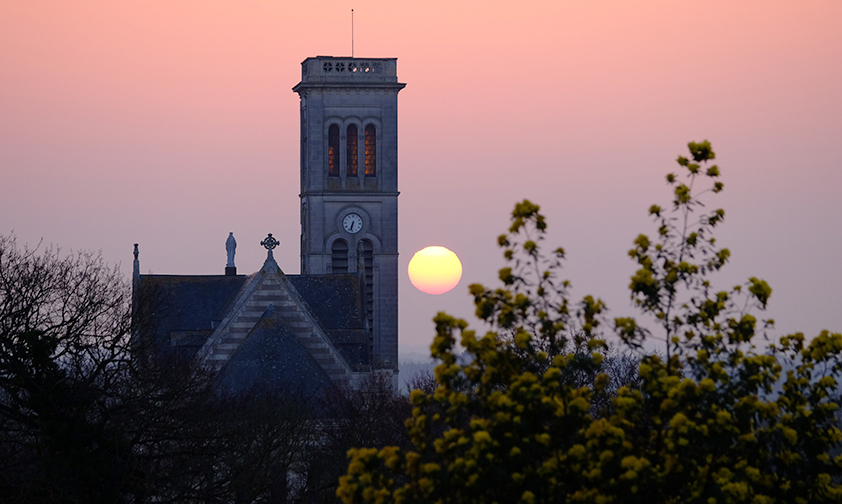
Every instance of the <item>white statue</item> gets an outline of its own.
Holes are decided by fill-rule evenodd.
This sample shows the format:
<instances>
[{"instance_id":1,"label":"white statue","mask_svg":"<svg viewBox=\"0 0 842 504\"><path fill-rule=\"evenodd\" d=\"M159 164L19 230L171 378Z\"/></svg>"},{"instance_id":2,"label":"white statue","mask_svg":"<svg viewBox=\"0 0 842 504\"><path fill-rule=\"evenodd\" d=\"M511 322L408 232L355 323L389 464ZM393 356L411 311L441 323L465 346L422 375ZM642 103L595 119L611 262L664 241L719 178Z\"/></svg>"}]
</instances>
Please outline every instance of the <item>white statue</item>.
<instances>
[{"instance_id":1,"label":"white statue","mask_svg":"<svg viewBox=\"0 0 842 504\"><path fill-rule=\"evenodd\" d=\"M229 236L226 241L227 261L227 267L235 267L234 258L236 248L237 244L232 232L229 232Z\"/></svg>"}]
</instances>

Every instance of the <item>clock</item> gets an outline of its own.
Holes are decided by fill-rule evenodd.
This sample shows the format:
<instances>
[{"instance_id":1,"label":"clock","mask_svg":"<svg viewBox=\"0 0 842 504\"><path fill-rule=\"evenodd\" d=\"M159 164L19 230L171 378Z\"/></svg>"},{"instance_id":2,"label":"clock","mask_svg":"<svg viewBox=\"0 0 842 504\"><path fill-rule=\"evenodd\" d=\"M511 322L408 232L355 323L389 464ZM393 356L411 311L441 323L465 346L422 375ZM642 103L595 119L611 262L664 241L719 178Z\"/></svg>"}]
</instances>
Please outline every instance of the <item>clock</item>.
<instances>
[{"instance_id":1,"label":"clock","mask_svg":"<svg viewBox=\"0 0 842 504\"><path fill-rule=\"evenodd\" d=\"M343 222L343 226L344 230L352 234L359 232L362 228L363 224L363 220L358 214L354 213L350 213L344 217Z\"/></svg>"}]
</instances>

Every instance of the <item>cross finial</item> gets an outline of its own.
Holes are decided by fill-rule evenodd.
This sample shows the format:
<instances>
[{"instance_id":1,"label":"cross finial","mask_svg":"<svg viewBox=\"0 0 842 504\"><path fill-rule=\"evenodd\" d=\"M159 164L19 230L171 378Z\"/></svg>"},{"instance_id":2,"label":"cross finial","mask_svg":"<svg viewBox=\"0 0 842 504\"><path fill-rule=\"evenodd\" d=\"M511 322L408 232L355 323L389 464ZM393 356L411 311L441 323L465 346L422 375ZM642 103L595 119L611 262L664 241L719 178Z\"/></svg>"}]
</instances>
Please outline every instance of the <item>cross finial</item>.
<instances>
[{"instance_id":1,"label":"cross finial","mask_svg":"<svg viewBox=\"0 0 842 504\"><path fill-rule=\"evenodd\" d=\"M278 240L273 237L272 233L269 233L266 239L265 239L259 243L268 250L268 258L273 258L273 254L272 250L281 244Z\"/></svg>"}]
</instances>

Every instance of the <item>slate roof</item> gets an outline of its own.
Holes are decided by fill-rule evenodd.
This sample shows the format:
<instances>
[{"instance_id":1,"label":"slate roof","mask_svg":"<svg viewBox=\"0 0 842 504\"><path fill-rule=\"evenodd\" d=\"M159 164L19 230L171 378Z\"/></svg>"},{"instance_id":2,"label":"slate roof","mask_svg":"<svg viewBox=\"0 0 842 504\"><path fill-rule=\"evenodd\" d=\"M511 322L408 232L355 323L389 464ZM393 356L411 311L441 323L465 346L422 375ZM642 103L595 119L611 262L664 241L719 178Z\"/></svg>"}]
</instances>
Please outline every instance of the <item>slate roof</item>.
<instances>
[{"instance_id":1,"label":"slate roof","mask_svg":"<svg viewBox=\"0 0 842 504\"><path fill-rule=\"evenodd\" d=\"M154 351L163 354L174 354L181 359L187 360L191 359L224 316L226 309L246 283L247 277L243 275L228 276L220 275L190 276L178 275L142 275L138 293L138 309L135 322L145 342L154 345Z\"/></svg>"},{"instance_id":2,"label":"slate roof","mask_svg":"<svg viewBox=\"0 0 842 504\"><path fill-rule=\"evenodd\" d=\"M270 307L263 315L240 348L223 366L216 378L218 386L221 390L234 395L257 389L294 395L298 397L314 398L323 398L325 391L334 387L332 381L316 361L300 343L278 315L274 307Z\"/></svg>"},{"instance_id":3,"label":"slate roof","mask_svg":"<svg viewBox=\"0 0 842 504\"><path fill-rule=\"evenodd\" d=\"M341 275L290 275L286 277L292 284L334 345L352 365L370 365L368 334L366 330L361 285L359 277L353 274L343 274Z\"/></svg>"},{"instance_id":4,"label":"slate roof","mask_svg":"<svg viewBox=\"0 0 842 504\"><path fill-rule=\"evenodd\" d=\"M192 363L198 351L202 347L255 276L237 275L233 276L219 275L191 276L185 275L141 275L137 295L137 329L142 341L152 343L155 353L162 355L176 355L179 362ZM267 311L240 347L220 371L219 380L222 387L232 391L241 390L255 383L301 387L304 393L325 385L327 377L318 364L291 335L291 331L275 313ZM364 312L362 284L356 274L338 275L285 275L287 280L295 290L309 312L349 365L359 370L371 365L369 333ZM309 376L309 381L301 382L301 376Z\"/></svg>"}]
</instances>

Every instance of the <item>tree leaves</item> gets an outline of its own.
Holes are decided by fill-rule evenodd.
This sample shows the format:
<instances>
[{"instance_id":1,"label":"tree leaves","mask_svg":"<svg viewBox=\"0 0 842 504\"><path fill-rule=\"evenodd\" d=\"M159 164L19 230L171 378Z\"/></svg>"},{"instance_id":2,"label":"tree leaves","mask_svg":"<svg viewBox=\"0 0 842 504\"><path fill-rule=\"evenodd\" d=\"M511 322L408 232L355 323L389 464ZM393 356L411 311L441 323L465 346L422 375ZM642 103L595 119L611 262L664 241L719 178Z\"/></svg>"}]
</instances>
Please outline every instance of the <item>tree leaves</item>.
<instances>
[{"instance_id":1,"label":"tree leaves","mask_svg":"<svg viewBox=\"0 0 842 504\"><path fill-rule=\"evenodd\" d=\"M475 503L512 502L737 503L839 502L842 497L842 437L837 418L842 399L838 382L842 369L842 334L825 331L809 342L799 333L786 336L767 350L753 346L754 338L773 324L752 314L766 308L772 289L756 276L729 290L714 290L710 277L728 263L730 250L718 247L712 231L725 220L722 208L707 213L700 196L722 192L721 181L700 189L701 181L721 177L710 142L688 143L690 157L678 156L684 179L669 173L673 202L670 212L655 204L649 208L658 236L638 235L628 256L638 264L629 284L631 300L648 321L645 325L628 316L613 319L613 331L627 350L638 355L637 374L630 376L612 367L603 340L605 306L599 299L586 295L571 315L566 282L557 280L563 254L545 257L540 249L547 225L538 206L526 200L515 205L509 232L498 239L507 266L500 270L501 288L471 285L477 316L490 330L479 339L464 321L441 313L435 318L437 334L431 353L442 362L436 369L437 389L432 393L412 392L413 416L407 422L414 450L351 450L348 474L342 477L337 495L346 503ZM459 333L464 354L457 358ZM663 351L652 350L655 340Z\"/></svg>"}]
</instances>

